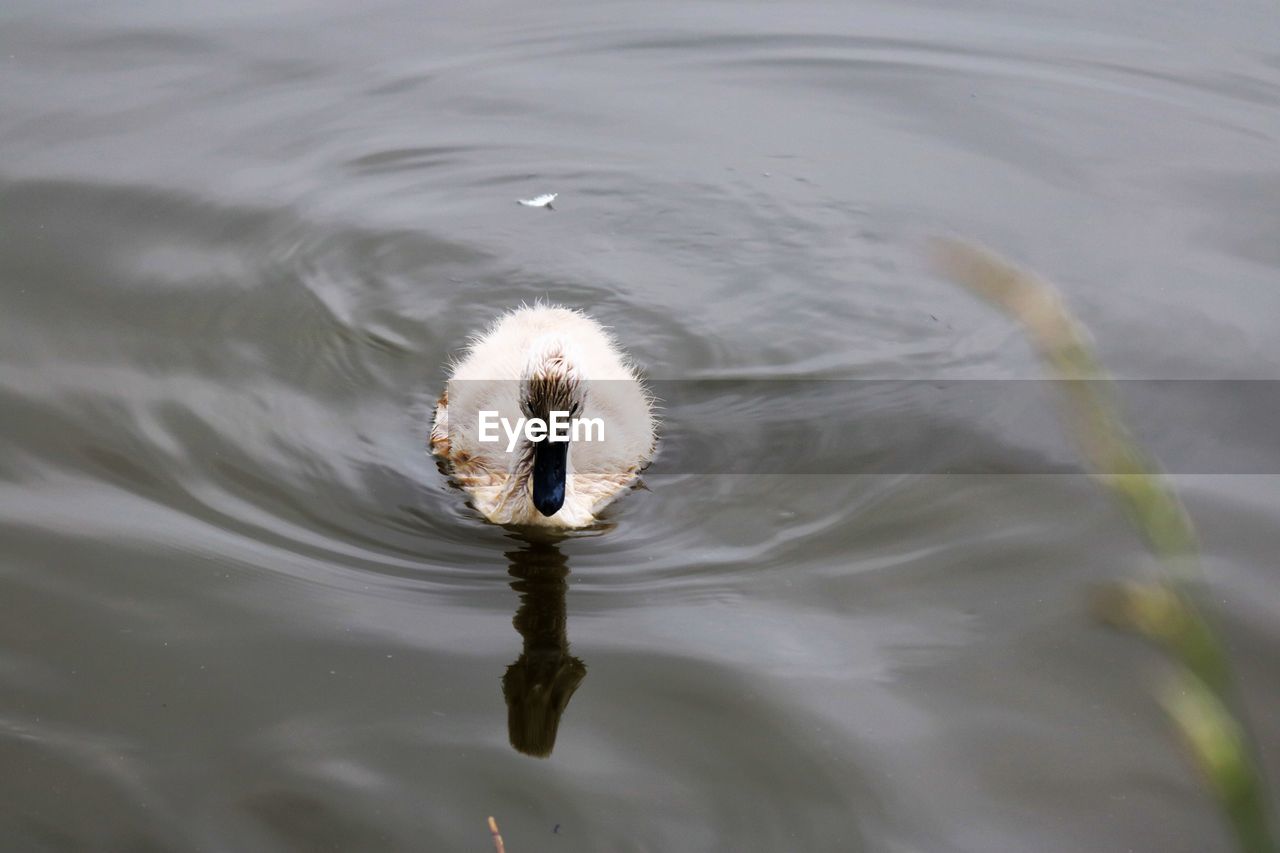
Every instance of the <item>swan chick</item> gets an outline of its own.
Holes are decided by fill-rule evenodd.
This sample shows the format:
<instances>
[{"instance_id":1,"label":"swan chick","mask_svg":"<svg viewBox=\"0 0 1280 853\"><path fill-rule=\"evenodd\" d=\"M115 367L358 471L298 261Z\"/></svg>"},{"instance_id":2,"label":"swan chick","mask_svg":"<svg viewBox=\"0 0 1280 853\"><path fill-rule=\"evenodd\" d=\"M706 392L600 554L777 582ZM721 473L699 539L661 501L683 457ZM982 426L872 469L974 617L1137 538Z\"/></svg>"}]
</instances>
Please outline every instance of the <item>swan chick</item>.
<instances>
[{"instance_id":1,"label":"swan chick","mask_svg":"<svg viewBox=\"0 0 1280 853\"><path fill-rule=\"evenodd\" d=\"M631 362L600 323L576 310L540 304L508 311L476 338L452 367L446 388L438 402L430 440L431 451L445 462L453 479L467 492L474 507L493 523L576 529L594 524L598 512L632 484L652 457L656 442L652 400Z\"/></svg>"}]
</instances>

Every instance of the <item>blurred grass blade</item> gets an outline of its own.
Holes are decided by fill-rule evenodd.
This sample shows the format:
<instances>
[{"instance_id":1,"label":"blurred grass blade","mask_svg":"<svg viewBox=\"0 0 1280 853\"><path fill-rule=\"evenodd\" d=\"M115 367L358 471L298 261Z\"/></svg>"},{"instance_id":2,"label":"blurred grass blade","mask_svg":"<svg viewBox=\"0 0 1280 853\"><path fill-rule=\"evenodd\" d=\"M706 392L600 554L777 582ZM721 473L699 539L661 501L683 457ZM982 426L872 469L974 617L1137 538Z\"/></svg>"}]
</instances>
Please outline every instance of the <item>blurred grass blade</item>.
<instances>
[{"instance_id":1,"label":"blurred grass blade","mask_svg":"<svg viewBox=\"0 0 1280 853\"><path fill-rule=\"evenodd\" d=\"M1062 302L1056 290L1044 280L1009 263L988 250L949 238L935 242L933 258L942 272L984 298L1021 323L1035 349L1050 366L1064 391L1065 416L1073 437L1093 474L1120 500L1151 547L1160 556L1192 555L1199 549L1194 528L1178 496L1157 473L1158 465L1132 440L1124 424L1112 385L1095 355L1088 336Z\"/></svg>"},{"instance_id":2,"label":"blurred grass blade","mask_svg":"<svg viewBox=\"0 0 1280 853\"><path fill-rule=\"evenodd\" d=\"M1094 596L1094 611L1113 624L1139 632L1163 646L1180 665L1175 685L1164 692L1163 704L1235 832L1241 850L1250 853L1278 853L1269 825L1269 800L1259 765L1249 748L1247 734L1228 709L1232 680L1224 646L1196 605L1189 588L1200 578L1197 535L1183 504L1155 462L1130 436L1108 378L1095 354L1088 335L1064 305L1055 287L981 247L948 238L934 243L934 259L941 272L992 303L1020 323L1034 347L1060 381L1068 426L1092 474L1118 499L1167 573L1159 582L1112 584Z\"/></svg>"},{"instance_id":3,"label":"blurred grass blade","mask_svg":"<svg viewBox=\"0 0 1280 853\"><path fill-rule=\"evenodd\" d=\"M1208 624L1189 597L1175 585L1164 582L1145 582L1126 581L1106 585L1094 591L1091 603L1094 614L1113 626L1135 631L1164 646L1189 670L1216 690L1226 692L1229 688L1229 668L1222 649Z\"/></svg>"},{"instance_id":4,"label":"blurred grass blade","mask_svg":"<svg viewBox=\"0 0 1280 853\"><path fill-rule=\"evenodd\" d=\"M1269 832L1265 793L1250 757L1243 731L1212 689L1185 669L1177 675L1163 691L1162 701L1210 789L1227 815L1241 850L1247 853L1272 853L1275 849Z\"/></svg>"}]
</instances>

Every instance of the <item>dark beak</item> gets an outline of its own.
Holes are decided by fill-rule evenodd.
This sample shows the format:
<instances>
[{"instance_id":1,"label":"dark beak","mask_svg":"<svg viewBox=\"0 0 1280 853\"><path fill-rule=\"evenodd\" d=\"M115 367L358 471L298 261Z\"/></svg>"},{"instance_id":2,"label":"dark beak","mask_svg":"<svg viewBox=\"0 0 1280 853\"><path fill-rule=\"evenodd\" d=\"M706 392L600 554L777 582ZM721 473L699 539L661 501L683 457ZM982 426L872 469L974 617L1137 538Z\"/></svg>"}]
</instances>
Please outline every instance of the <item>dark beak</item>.
<instances>
[{"instance_id":1,"label":"dark beak","mask_svg":"<svg viewBox=\"0 0 1280 853\"><path fill-rule=\"evenodd\" d=\"M543 440L535 444L532 480L532 500L537 510L542 514L549 517L558 512L564 503L567 471L567 453L570 442Z\"/></svg>"}]
</instances>

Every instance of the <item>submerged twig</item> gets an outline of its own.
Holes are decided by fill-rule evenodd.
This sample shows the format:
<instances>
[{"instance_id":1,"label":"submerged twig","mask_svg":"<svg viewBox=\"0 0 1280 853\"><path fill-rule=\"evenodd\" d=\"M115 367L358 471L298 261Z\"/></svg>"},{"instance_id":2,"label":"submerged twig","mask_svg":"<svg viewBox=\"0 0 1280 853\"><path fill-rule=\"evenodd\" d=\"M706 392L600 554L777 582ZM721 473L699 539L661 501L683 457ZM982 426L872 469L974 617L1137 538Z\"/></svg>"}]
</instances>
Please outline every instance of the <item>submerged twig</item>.
<instances>
[{"instance_id":1,"label":"submerged twig","mask_svg":"<svg viewBox=\"0 0 1280 853\"><path fill-rule=\"evenodd\" d=\"M503 840L498 828L496 820L493 816L488 816L488 825L494 844L496 853L505 853L505 848Z\"/></svg>"},{"instance_id":2,"label":"submerged twig","mask_svg":"<svg viewBox=\"0 0 1280 853\"><path fill-rule=\"evenodd\" d=\"M936 242L934 258L941 271L998 307L1022 325L1034 347L1057 376L1065 393L1065 412L1074 437L1093 474L1118 499L1167 572L1157 583L1117 583L1095 595L1094 608L1107 621L1136 631L1162 645L1181 666L1161 698L1165 708L1233 828L1241 850L1250 853L1277 853L1277 846L1270 829L1269 801L1261 772L1243 727L1230 711L1231 677L1224 644L1198 609L1191 588L1200 578L1198 541L1182 501L1155 462L1128 434L1112 387L1084 331L1051 284L986 250L955 239Z\"/></svg>"}]
</instances>

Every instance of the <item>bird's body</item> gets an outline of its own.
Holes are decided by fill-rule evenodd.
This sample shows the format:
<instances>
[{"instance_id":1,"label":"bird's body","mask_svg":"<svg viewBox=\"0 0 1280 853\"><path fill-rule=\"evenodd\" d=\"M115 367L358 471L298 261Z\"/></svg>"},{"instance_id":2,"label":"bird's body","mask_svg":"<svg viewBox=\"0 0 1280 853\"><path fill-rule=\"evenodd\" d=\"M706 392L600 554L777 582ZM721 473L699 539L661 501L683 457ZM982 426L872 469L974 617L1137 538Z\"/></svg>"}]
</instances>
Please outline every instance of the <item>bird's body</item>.
<instances>
[{"instance_id":1,"label":"bird's body","mask_svg":"<svg viewBox=\"0 0 1280 853\"><path fill-rule=\"evenodd\" d=\"M575 528L593 524L597 512L632 483L650 458L656 443L651 400L630 363L604 328L581 312L537 304L508 312L477 338L453 368L445 392L438 404L431 436L431 451L446 461L455 480L468 492L476 509L494 523ZM481 419L484 412L490 422L505 420L509 427L524 419L550 420L556 412L602 426L600 430L584 429L578 440L560 441L509 436L507 427L486 431Z\"/></svg>"}]
</instances>

